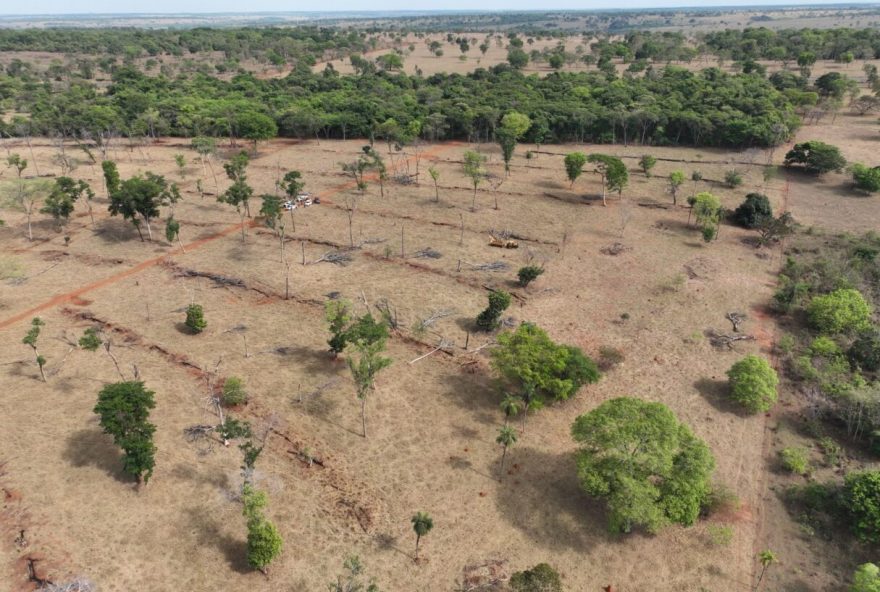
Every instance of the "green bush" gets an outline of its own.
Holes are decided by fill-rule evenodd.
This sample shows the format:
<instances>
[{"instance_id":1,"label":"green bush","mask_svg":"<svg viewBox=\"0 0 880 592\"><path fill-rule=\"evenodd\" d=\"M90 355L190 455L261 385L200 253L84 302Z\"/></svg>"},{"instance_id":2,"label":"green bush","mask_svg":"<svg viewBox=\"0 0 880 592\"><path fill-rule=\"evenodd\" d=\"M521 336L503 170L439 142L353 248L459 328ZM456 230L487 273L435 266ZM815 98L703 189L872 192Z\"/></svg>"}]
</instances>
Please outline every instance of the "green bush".
<instances>
[{"instance_id":1,"label":"green bush","mask_svg":"<svg viewBox=\"0 0 880 592\"><path fill-rule=\"evenodd\" d=\"M880 471L862 471L847 474L844 483L842 499L842 504L849 516L851 529L862 542L876 543L880 542Z\"/></svg>"},{"instance_id":2,"label":"green bush","mask_svg":"<svg viewBox=\"0 0 880 592\"><path fill-rule=\"evenodd\" d=\"M513 573L509 581L509 586L512 592L562 592L563 589L560 576L551 566L546 563L539 563L531 569Z\"/></svg>"},{"instance_id":3,"label":"green bush","mask_svg":"<svg viewBox=\"0 0 880 592\"><path fill-rule=\"evenodd\" d=\"M762 220L772 216L773 214L769 199L765 195L757 193L749 193L746 197L744 202L733 212L732 219L736 224L745 228L752 229L756 228Z\"/></svg>"},{"instance_id":4,"label":"green bush","mask_svg":"<svg viewBox=\"0 0 880 592\"><path fill-rule=\"evenodd\" d=\"M780 451L780 456L783 467L790 472L799 475L806 475L811 472L809 460L807 451L802 448L792 448L788 447Z\"/></svg>"},{"instance_id":5,"label":"green bush","mask_svg":"<svg viewBox=\"0 0 880 592\"><path fill-rule=\"evenodd\" d=\"M488 307L478 315L476 319L476 325L479 330L486 331L491 331L497 328L500 324L500 315L509 307L511 300L510 294L504 291L499 290L488 293Z\"/></svg>"},{"instance_id":6,"label":"green bush","mask_svg":"<svg viewBox=\"0 0 880 592\"><path fill-rule=\"evenodd\" d=\"M834 466L839 464L842 450L841 446L831 438L827 436L823 436L817 443L817 446L822 453L824 458L824 462L826 466Z\"/></svg>"},{"instance_id":7,"label":"green bush","mask_svg":"<svg viewBox=\"0 0 880 592\"><path fill-rule=\"evenodd\" d=\"M824 333L833 334L847 333L867 329L870 325L871 308L859 291L851 288L843 288L824 295L817 296L812 299L807 308L808 319L812 327Z\"/></svg>"},{"instance_id":8,"label":"green bush","mask_svg":"<svg viewBox=\"0 0 880 592\"><path fill-rule=\"evenodd\" d=\"M735 188L743 184L743 178L741 174L736 169L732 169L725 173L725 182L727 186L731 188Z\"/></svg>"},{"instance_id":9,"label":"green bush","mask_svg":"<svg viewBox=\"0 0 880 592\"><path fill-rule=\"evenodd\" d=\"M766 412L776 403L778 379L776 372L765 359L753 355L749 355L734 364L727 373L729 379L731 398L748 410L753 413Z\"/></svg>"},{"instance_id":10,"label":"green bush","mask_svg":"<svg viewBox=\"0 0 880 592\"><path fill-rule=\"evenodd\" d=\"M880 167L868 167L859 163L855 163L849 168L852 174L854 185L861 190L870 193L874 193L880 190Z\"/></svg>"},{"instance_id":11,"label":"green bush","mask_svg":"<svg viewBox=\"0 0 880 592\"><path fill-rule=\"evenodd\" d=\"M243 404L247 402L248 397L241 379L237 377L228 377L223 384L221 400L225 406L234 406Z\"/></svg>"},{"instance_id":12,"label":"green bush","mask_svg":"<svg viewBox=\"0 0 880 592\"><path fill-rule=\"evenodd\" d=\"M192 304L187 307L185 325L194 333L201 333L207 325L207 323L204 318L203 306L197 304Z\"/></svg>"},{"instance_id":13,"label":"green bush","mask_svg":"<svg viewBox=\"0 0 880 592\"><path fill-rule=\"evenodd\" d=\"M854 341L847 352L847 356L853 367L869 372L875 372L880 371L880 330L875 328L861 333Z\"/></svg>"},{"instance_id":14,"label":"green bush","mask_svg":"<svg viewBox=\"0 0 880 592\"><path fill-rule=\"evenodd\" d=\"M866 563L859 566L854 573L853 578L853 585L850 587L849 592L880 592L880 568L876 565L872 563Z\"/></svg>"},{"instance_id":15,"label":"green bush","mask_svg":"<svg viewBox=\"0 0 880 592\"><path fill-rule=\"evenodd\" d=\"M712 544L716 546L728 546L732 541L734 530L732 526L720 524L712 524L707 527L707 533Z\"/></svg>"},{"instance_id":16,"label":"green bush","mask_svg":"<svg viewBox=\"0 0 880 592\"><path fill-rule=\"evenodd\" d=\"M545 272L541 266L529 265L521 268L518 272L517 277L518 275L519 284L523 287L527 286Z\"/></svg>"}]
</instances>

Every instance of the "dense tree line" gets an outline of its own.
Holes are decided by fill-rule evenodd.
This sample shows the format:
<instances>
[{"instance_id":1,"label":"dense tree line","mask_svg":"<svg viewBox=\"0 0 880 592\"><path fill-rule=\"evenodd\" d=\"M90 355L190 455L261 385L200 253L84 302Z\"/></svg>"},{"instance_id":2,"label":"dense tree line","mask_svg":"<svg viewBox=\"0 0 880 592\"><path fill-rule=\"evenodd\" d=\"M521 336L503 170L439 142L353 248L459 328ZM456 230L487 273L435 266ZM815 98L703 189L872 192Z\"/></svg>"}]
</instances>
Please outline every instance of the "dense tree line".
<instances>
[{"instance_id":1,"label":"dense tree line","mask_svg":"<svg viewBox=\"0 0 880 592\"><path fill-rule=\"evenodd\" d=\"M98 28L82 29L68 28L46 29L0 29L0 51L36 51L133 57L169 55L178 56L209 52L222 52L227 59L262 56L287 59L294 57L319 56L326 50L364 51L366 47L363 33L330 28L306 27L284 28L262 27L240 28L144 29L116 28Z\"/></svg>"},{"instance_id":2,"label":"dense tree line","mask_svg":"<svg viewBox=\"0 0 880 592\"><path fill-rule=\"evenodd\" d=\"M795 61L804 54L812 54L812 59L845 60L860 59L872 59L880 57L880 30L869 28L861 29L847 28L825 29L797 29L775 30L759 27L740 30L733 29L714 31L706 34L703 41L712 52L729 55L734 60L761 59Z\"/></svg>"},{"instance_id":3,"label":"dense tree line","mask_svg":"<svg viewBox=\"0 0 880 592\"><path fill-rule=\"evenodd\" d=\"M301 63L284 79L264 80L242 73L228 81L201 74L179 78L151 77L131 67L116 68L106 93L85 80L58 86L0 76L0 98L17 110L30 111L30 123L14 119L3 131L8 134L58 135L95 139L111 136L221 136L253 139L271 127L264 119L272 118L281 136L341 138L360 137L375 139L382 133L400 135L395 142L412 138L494 140L502 118L513 107L532 122L521 141L535 143L574 141L600 143L678 144L740 147L773 145L787 139L800 123L788 98L759 75L730 75L712 67L697 73L671 66L639 76L617 76L604 73L556 73L545 77L527 76L504 64L465 75L441 73L426 77L374 70L365 59L356 75L341 76L331 68L317 74Z\"/></svg>"}]
</instances>

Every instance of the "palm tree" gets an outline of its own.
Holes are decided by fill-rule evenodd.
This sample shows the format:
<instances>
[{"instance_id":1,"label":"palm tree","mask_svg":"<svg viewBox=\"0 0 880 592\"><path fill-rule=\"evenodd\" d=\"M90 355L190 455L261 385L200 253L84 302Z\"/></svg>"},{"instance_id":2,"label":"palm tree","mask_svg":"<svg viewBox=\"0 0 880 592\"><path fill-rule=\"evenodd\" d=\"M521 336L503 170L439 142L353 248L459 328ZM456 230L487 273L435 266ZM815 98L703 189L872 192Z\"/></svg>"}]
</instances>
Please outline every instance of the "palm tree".
<instances>
[{"instance_id":1,"label":"palm tree","mask_svg":"<svg viewBox=\"0 0 880 592\"><path fill-rule=\"evenodd\" d=\"M496 442L503 447L500 470L501 470L501 476L499 481L503 480L505 458L509 447L516 443L517 439L516 433L514 429L507 425L505 425L500 428L498 436L496 438Z\"/></svg>"},{"instance_id":2,"label":"palm tree","mask_svg":"<svg viewBox=\"0 0 880 592\"><path fill-rule=\"evenodd\" d=\"M427 512L418 512L412 516L411 521L412 525L417 537L416 540L415 557L417 560L418 556L420 538L432 530L433 526L433 520Z\"/></svg>"},{"instance_id":3,"label":"palm tree","mask_svg":"<svg viewBox=\"0 0 880 592\"><path fill-rule=\"evenodd\" d=\"M758 558L762 566L761 572L755 588L755 592L759 589L767 568L773 563L777 562L777 557L770 549L762 551L758 554Z\"/></svg>"},{"instance_id":4,"label":"palm tree","mask_svg":"<svg viewBox=\"0 0 880 592\"><path fill-rule=\"evenodd\" d=\"M523 403L522 399L506 392L505 396L500 405L501 409L505 415L505 426L507 425L510 418L517 415L522 409Z\"/></svg>"},{"instance_id":5,"label":"palm tree","mask_svg":"<svg viewBox=\"0 0 880 592\"><path fill-rule=\"evenodd\" d=\"M523 408L523 416L521 430L523 434L525 431L525 425L527 416L529 411L539 409L543 404L541 400L537 395L535 387L530 384L526 384L520 396Z\"/></svg>"}]
</instances>

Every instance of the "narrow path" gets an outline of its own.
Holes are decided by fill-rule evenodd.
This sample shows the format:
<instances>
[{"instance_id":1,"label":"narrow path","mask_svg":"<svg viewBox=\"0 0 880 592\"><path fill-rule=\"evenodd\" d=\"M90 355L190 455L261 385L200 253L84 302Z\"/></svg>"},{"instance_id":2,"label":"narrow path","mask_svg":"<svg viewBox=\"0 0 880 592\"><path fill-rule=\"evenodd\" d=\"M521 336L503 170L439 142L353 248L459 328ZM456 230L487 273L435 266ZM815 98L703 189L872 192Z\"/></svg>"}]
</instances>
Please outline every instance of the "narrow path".
<instances>
[{"instance_id":1,"label":"narrow path","mask_svg":"<svg viewBox=\"0 0 880 592\"><path fill-rule=\"evenodd\" d=\"M190 242L184 248L176 247L162 255L148 259L134 266L109 276L64 293L59 294L30 308L15 314L0 321L0 330L6 329L17 323L44 311L75 300L85 294L106 286L111 285L155 266L173 256L192 251L211 243L230 234L240 231L243 226L252 227L256 226L256 222L252 219L244 222L227 227L212 235ZM354 188L356 185L354 181L348 181L315 194L322 199ZM450 148L460 146L461 142L448 142L437 146L422 153L422 158L430 159Z\"/></svg>"}]
</instances>

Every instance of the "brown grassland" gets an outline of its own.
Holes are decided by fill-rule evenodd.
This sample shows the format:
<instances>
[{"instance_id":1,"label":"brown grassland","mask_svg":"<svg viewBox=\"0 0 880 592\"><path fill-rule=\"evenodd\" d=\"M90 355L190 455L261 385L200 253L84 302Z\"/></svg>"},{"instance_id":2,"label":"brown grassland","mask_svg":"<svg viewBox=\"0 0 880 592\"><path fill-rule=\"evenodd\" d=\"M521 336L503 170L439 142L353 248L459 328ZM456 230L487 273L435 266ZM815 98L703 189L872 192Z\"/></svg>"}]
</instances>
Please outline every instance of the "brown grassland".
<instances>
[{"instance_id":1,"label":"brown grassland","mask_svg":"<svg viewBox=\"0 0 880 592\"><path fill-rule=\"evenodd\" d=\"M97 191L95 228L81 206L64 232L44 215L36 215L33 243L27 240L23 213L4 202L0 240L0 590L28 590L27 559L37 559L38 574L57 580L84 574L106 591L231 589L314 591L333 581L346 554L358 554L383 591L453 590L465 566L501 559L512 572L545 560L558 567L568 590L750 590L755 579L757 550L772 547L784 566L768 574L767 589L827 590L845 581L861 552L822 550L798 530L773 492L799 479L772 471L775 446L799 437L786 419L798 406L789 392L773 415L744 417L725 404L724 371L746 352L770 355L778 329L766 309L781 262L782 246L756 249L747 240L752 233L724 224L716 241L707 245L689 224L687 206L672 207L664 179L674 169L704 173L698 189L712 191L731 209L751 190L765 192L777 210L789 209L801 224L851 232L876 229L880 200L854 196L844 175L831 174L818 182L790 173L763 181L768 153L630 146L543 146L528 160L521 144L507 178L496 146L482 145L493 177L478 190L476 211L470 211L472 190L460 169L464 143L426 146L419 185L387 184L383 198L375 181L361 197L337 164L355 158L363 141L275 141L261 146L248 171L256 195L273 191L279 170L298 169L322 203L296 212L286 251L290 264L290 299L284 299L285 275L277 237L254 219L242 244L236 212L215 201L216 187L184 140L164 139L144 148L112 147L123 178L148 169L180 182L185 197L175 208L185 249L166 243L157 222L153 242L140 242L130 223L108 216L98 167L83 164L72 175L89 181ZM609 535L601 504L579 491L569 430L575 417L620 394L663 402L709 444L717 460L716 480L737 492L742 506L688 528L670 527L656 535ZM626 360L569 401L531 414L500 483L495 435L503 420L484 345L490 337L473 333L465 350L465 330L486 302L487 287L508 289L516 295L509 317L539 324L556 340L579 346L595 357L603 346L620 349ZM286 544L268 579L245 565L245 523L235 496L240 483L238 449L187 442L184 428L213 420L206 403L206 372L216 368L218 377L242 376L252 401L234 413L268 436L255 480L269 495L269 512ZM98 322L103 327L128 378L136 370L156 396L157 472L140 491L121 472L120 453L99 429L93 409L100 386L119 378L108 356L74 349L67 343ZM360 435L359 405L345 364L328 355L322 302L338 291L364 313L384 298L397 309L403 329L388 342L393 365L381 374L367 405L368 438ZM575 149L624 155L631 171L630 186L602 208L598 176L585 174L571 190L564 178L562 155ZM818 138L840 145L848 159L874 164L878 134L873 117L842 116L802 130L797 139ZM746 312L745 330L758 338L731 351L713 349L704 334L710 329L728 330L727 311ZM42 175L59 174L51 142L36 140L31 153L22 141L5 141L4 149L35 161ZM22 339L33 315L47 322L40 343L49 376L44 384ZM436 527L422 542L423 561L415 563L409 517L419 509L431 513ZM350 242L346 203L357 202L351 229L357 248L347 266L312 262ZM198 336L182 331L183 310L192 300L204 305L208 328ZM512 284L517 269L530 260L544 263L547 272L525 290ZM409 326L439 308L455 311L422 338L411 338ZM520 249L502 250L487 246L490 231L516 234ZM206 278L184 277L187 269L242 279L242 286L222 286ZM650 179L636 169L639 155L648 152L661 159ZM721 184L725 171L735 167L745 174L745 185L732 191ZM721 523L734 529L729 545L712 544L712 527ZM507 272L475 271L471 264L505 261ZM442 336L455 346L418 361ZM430 163L440 171L439 202L426 169ZM443 254L439 259L417 259L415 252L428 246ZM182 179L173 161L177 152L190 162ZM601 249L618 241L627 249L614 257ZM319 457L324 466L304 464L301 452ZM209 194L200 199L194 184L201 177ZM0 183L13 183L14 171L5 168ZM13 543L23 529L27 545ZM786 146L772 155L779 164Z\"/></svg>"}]
</instances>

